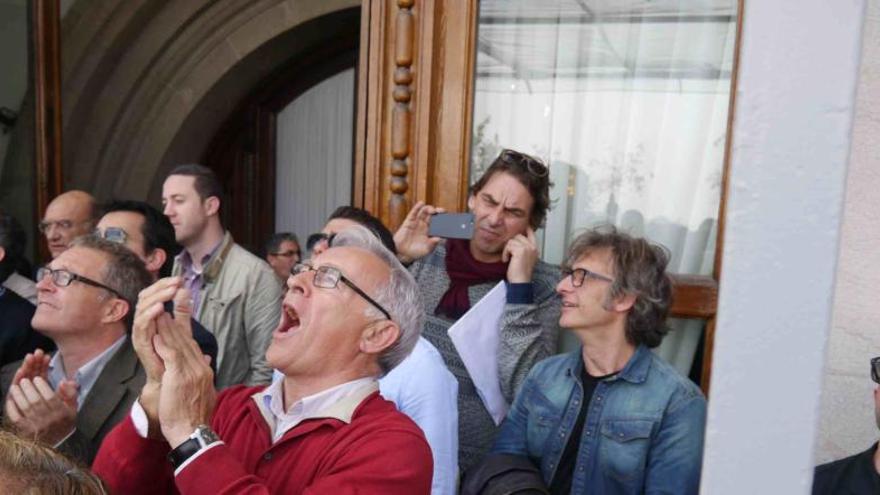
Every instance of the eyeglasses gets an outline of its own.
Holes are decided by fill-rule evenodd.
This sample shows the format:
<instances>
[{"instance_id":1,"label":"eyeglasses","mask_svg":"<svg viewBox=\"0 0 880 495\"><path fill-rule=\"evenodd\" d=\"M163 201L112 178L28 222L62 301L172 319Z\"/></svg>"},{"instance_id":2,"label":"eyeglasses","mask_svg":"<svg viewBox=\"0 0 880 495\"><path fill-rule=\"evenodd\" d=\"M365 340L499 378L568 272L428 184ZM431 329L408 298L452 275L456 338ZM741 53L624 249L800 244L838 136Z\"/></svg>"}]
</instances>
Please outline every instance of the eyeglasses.
<instances>
[{"instance_id":1,"label":"eyeglasses","mask_svg":"<svg viewBox=\"0 0 880 495\"><path fill-rule=\"evenodd\" d=\"M71 220L61 220L57 221L42 221L38 224L38 228L40 232L44 234L48 231L54 226L59 230L64 231L68 231L73 228L73 226L80 222L75 222Z\"/></svg>"},{"instance_id":2,"label":"eyeglasses","mask_svg":"<svg viewBox=\"0 0 880 495\"><path fill-rule=\"evenodd\" d=\"M307 251L312 251L315 245L322 241L326 241L326 242L329 247L337 234L313 233L307 239L306 243Z\"/></svg>"},{"instance_id":3,"label":"eyeglasses","mask_svg":"<svg viewBox=\"0 0 880 495\"><path fill-rule=\"evenodd\" d=\"M389 312L346 277L337 269L329 266L323 266L315 268L310 265L302 263L296 263L291 270L291 275L295 276L310 271L314 271L315 273L313 282L316 287L329 289L336 288L340 280L380 311L388 320L392 320Z\"/></svg>"},{"instance_id":4,"label":"eyeglasses","mask_svg":"<svg viewBox=\"0 0 880 495\"><path fill-rule=\"evenodd\" d=\"M613 279L603 275L581 268L574 269L563 269L562 271L563 277L570 276L573 287L581 287L587 277L594 279L609 282L613 282Z\"/></svg>"},{"instance_id":5,"label":"eyeglasses","mask_svg":"<svg viewBox=\"0 0 880 495\"><path fill-rule=\"evenodd\" d=\"M880 357L875 357L871 359L871 374L872 380L876 383L880 384Z\"/></svg>"},{"instance_id":6,"label":"eyeglasses","mask_svg":"<svg viewBox=\"0 0 880 495\"><path fill-rule=\"evenodd\" d=\"M549 169L543 162L531 156L510 149L506 149L501 152L500 157L501 160L508 163L515 164L526 169L533 175L539 178L543 178L549 176Z\"/></svg>"},{"instance_id":7,"label":"eyeglasses","mask_svg":"<svg viewBox=\"0 0 880 495\"><path fill-rule=\"evenodd\" d=\"M274 256L288 257L292 257L295 256L299 257L300 253L298 250L290 250L282 252L278 252L268 253Z\"/></svg>"},{"instance_id":8,"label":"eyeglasses","mask_svg":"<svg viewBox=\"0 0 880 495\"><path fill-rule=\"evenodd\" d=\"M99 229L95 229L94 233L99 237L112 242L120 244L124 244L128 238L128 234L124 229L117 227L107 227L102 231Z\"/></svg>"},{"instance_id":9,"label":"eyeglasses","mask_svg":"<svg viewBox=\"0 0 880 495\"><path fill-rule=\"evenodd\" d=\"M80 275L71 272L67 270L61 269L54 270L48 267L39 267L36 273L37 282L43 280L47 275L51 276L52 282L59 287L67 287L74 281L78 281L91 286L104 289L110 292L120 299L126 300L119 292L101 283Z\"/></svg>"}]
</instances>

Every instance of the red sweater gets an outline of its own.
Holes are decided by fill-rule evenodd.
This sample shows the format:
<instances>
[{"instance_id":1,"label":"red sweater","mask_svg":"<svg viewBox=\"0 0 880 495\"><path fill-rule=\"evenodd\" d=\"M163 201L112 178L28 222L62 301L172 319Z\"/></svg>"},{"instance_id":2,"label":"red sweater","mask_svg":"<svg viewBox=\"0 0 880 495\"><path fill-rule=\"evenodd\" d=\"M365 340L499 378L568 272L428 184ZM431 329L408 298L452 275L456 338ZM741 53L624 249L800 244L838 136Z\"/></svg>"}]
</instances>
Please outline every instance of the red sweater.
<instances>
[{"instance_id":1,"label":"red sweater","mask_svg":"<svg viewBox=\"0 0 880 495\"><path fill-rule=\"evenodd\" d=\"M290 430L273 446L269 427L251 397L260 387L249 388L238 386L226 390L219 395L211 426L225 444L205 451L184 468L175 479L172 468L166 458L170 446L166 442L140 438L129 416L106 436L92 468L108 484L112 493L127 494L179 493L184 494L258 494L273 493L296 494L429 494L432 476L432 458L430 449L420 429L409 419L376 392L368 396L356 407L350 424L333 418L306 420Z\"/></svg>"}]
</instances>

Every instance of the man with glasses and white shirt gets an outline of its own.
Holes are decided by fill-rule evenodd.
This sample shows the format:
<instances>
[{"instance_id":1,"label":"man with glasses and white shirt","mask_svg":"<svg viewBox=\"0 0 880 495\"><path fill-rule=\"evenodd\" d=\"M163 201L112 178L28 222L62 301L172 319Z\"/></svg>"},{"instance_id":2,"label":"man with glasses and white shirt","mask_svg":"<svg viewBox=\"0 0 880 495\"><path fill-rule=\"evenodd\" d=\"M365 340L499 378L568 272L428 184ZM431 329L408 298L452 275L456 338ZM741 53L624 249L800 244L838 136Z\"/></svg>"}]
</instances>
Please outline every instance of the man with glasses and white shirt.
<instances>
[{"instance_id":1,"label":"man with glasses and white shirt","mask_svg":"<svg viewBox=\"0 0 880 495\"><path fill-rule=\"evenodd\" d=\"M422 319L415 281L388 250L363 227L353 227L339 234L331 248L293 270L282 306L283 312L265 357L270 365L285 376L268 386L234 386L217 394L211 383L211 373L196 349L186 316L188 294L179 277L163 279L141 293L133 333L134 346L146 369L147 381L130 416L109 434L92 467L114 493L147 494L283 493L416 495L430 492L432 455L419 427L379 395L377 378L395 368L410 352L418 339ZM175 319L164 313L163 302L175 299Z\"/></svg>"},{"instance_id":2,"label":"man with glasses and white shirt","mask_svg":"<svg viewBox=\"0 0 880 495\"><path fill-rule=\"evenodd\" d=\"M50 445L88 465L93 459L103 438L126 414L144 382L144 372L127 335L134 314L134 302L139 292L149 284L151 279L141 260L123 246L92 236L85 236L74 240L70 247L37 273L38 304L31 326L53 340L59 350L50 357L38 349L20 362L7 365L0 374L5 395L5 421L20 435Z\"/></svg>"},{"instance_id":3,"label":"man with glasses and white shirt","mask_svg":"<svg viewBox=\"0 0 880 495\"><path fill-rule=\"evenodd\" d=\"M264 247L265 251L265 258L267 262L274 270L282 286L286 284L287 279L293 266L301 260L301 252L299 242L295 234L288 232L280 232L272 235L266 242Z\"/></svg>"}]
</instances>

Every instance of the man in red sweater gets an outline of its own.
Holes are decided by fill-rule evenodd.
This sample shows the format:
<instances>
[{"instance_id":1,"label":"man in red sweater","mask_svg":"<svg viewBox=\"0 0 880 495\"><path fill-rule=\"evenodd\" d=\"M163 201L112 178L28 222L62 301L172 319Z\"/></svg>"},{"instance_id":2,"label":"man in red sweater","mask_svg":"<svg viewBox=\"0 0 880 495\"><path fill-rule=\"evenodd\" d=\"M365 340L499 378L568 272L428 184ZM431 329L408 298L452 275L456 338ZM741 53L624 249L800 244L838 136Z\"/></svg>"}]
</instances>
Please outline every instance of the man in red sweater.
<instances>
[{"instance_id":1,"label":"man in red sweater","mask_svg":"<svg viewBox=\"0 0 880 495\"><path fill-rule=\"evenodd\" d=\"M232 387L216 395L209 367L191 336L188 297L179 278L164 278L140 294L132 340L148 375L146 383L130 415L107 436L92 467L115 493L153 493L212 494L220 493L407 494L429 493L433 465L429 447L418 427L378 394L377 378L401 362L416 343L422 324L418 289L412 277L366 228L354 227L338 234L332 247L306 264L296 264L289 279L281 319L266 354L268 363L286 376L268 387ZM165 313L163 303L174 298L175 316Z\"/></svg>"}]
</instances>

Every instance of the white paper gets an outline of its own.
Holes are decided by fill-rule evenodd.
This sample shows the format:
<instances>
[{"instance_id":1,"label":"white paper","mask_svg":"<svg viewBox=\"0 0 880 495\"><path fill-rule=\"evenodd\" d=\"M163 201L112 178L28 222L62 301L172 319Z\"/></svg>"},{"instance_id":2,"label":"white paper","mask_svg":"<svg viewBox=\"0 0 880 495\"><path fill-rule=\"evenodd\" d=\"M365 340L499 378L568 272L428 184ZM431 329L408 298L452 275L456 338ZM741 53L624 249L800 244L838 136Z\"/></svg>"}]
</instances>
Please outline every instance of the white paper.
<instances>
[{"instance_id":1,"label":"white paper","mask_svg":"<svg viewBox=\"0 0 880 495\"><path fill-rule=\"evenodd\" d=\"M483 403L497 425L501 423L510 408L502 393L498 373L498 351L500 331L500 322L506 301L506 284L502 281L492 289L451 326L448 333L460 356L470 376Z\"/></svg>"}]
</instances>

